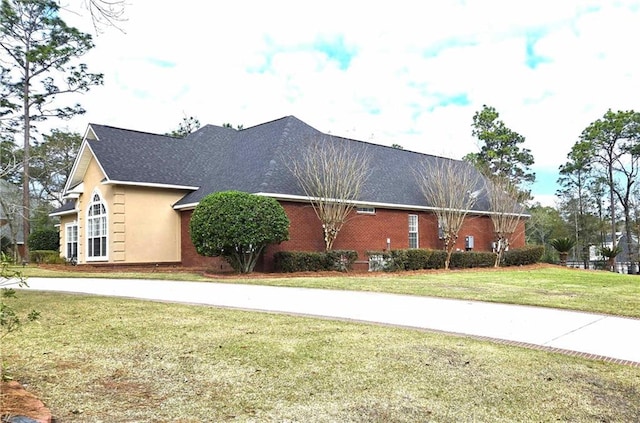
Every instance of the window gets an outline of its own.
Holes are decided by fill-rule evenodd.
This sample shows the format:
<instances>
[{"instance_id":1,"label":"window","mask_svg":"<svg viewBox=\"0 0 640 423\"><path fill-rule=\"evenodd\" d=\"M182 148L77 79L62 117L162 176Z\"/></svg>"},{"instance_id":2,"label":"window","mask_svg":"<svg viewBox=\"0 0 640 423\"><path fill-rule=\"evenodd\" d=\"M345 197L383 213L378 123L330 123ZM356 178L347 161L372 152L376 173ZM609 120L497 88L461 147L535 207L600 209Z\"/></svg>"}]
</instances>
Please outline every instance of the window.
<instances>
[{"instance_id":1,"label":"window","mask_svg":"<svg viewBox=\"0 0 640 423\"><path fill-rule=\"evenodd\" d=\"M357 213L360 214L375 214L375 208L373 207L358 207L357 209Z\"/></svg>"},{"instance_id":2,"label":"window","mask_svg":"<svg viewBox=\"0 0 640 423\"><path fill-rule=\"evenodd\" d=\"M418 215L409 215L409 248L419 248L418 239Z\"/></svg>"},{"instance_id":3,"label":"window","mask_svg":"<svg viewBox=\"0 0 640 423\"><path fill-rule=\"evenodd\" d=\"M78 226L76 222L69 224L65 225L66 254L66 258L69 260L73 259L77 259L78 255Z\"/></svg>"},{"instance_id":4,"label":"window","mask_svg":"<svg viewBox=\"0 0 640 423\"><path fill-rule=\"evenodd\" d=\"M94 192L88 211L87 216L87 259L107 259L107 215L105 206L99 194Z\"/></svg>"}]
</instances>

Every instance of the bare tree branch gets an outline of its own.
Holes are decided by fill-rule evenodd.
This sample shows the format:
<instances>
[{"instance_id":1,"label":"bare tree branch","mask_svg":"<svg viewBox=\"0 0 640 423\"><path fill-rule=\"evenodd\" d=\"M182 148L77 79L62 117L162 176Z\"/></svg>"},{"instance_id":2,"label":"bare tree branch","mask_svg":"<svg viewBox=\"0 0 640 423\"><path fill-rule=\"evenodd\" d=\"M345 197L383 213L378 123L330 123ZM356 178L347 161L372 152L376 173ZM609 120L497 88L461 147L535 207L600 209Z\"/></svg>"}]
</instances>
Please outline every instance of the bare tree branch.
<instances>
[{"instance_id":1,"label":"bare tree branch","mask_svg":"<svg viewBox=\"0 0 640 423\"><path fill-rule=\"evenodd\" d=\"M305 149L299 157L292 157L286 160L288 167L309 199L315 212L322 224L326 251L331 250L335 240L360 196L363 186L369 175L369 155L365 149L357 150L348 145L348 141L329 137L318 140Z\"/></svg>"},{"instance_id":2,"label":"bare tree branch","mask_svg":"<svg viewBox=\"0 0 640 423\"><path fill-rule=\"evenodd\" d=\"M495 268L500 265L504 251L508 250L511 240L518 226L519 221L522 217L522 204L529 194L521 192L514 184L503 178L496 177L486 181L485 187L489 201L490 215L494 228L494 234L496 241L496 246L495 250L496 256Z\"/></svg>"},{"instance_id":3,"label":"bare tree branch","mask_svg":"<svg viewBox=\"0 0 640 423\"><path fill-rule=\"evenodd\" d=\"M435 208L434 212L438 218L438 222L441 228L444 241L444 248L447 253L445 264L445 269L449 269L450 260L465 218L476 202L480 189L481 178L479 172L468 163L446 159L438 160L425 160L419 168L414 170L417 182L425 198L428 205Z\"/></svg>"}]
</instances>

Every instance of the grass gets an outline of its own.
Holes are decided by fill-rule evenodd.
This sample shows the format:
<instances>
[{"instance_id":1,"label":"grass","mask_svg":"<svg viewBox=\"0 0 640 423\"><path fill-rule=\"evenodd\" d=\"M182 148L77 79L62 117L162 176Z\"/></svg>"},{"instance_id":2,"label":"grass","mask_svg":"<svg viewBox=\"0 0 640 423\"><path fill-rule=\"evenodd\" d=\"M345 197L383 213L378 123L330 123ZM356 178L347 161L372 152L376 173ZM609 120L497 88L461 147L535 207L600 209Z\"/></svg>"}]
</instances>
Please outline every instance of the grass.
<instances>
[{"instance_id":1,"label":"grass","mask_svg":"<svg viewBox=\"0 0 640 423\"><path fill-rule=\"evenodd\" d=\"M48 405L59 422L193 422L210 421L347 422L570 421L640 421L640 368L630 367L439 334L379 326L193 306L98 297L20 291L16 306L24 310L35 308L42 311L41 323L23 326L22 332L11 334L2 345L10 372Z\"/></svg>"},{"instance_id":2,"label":"grass","mask_svg":"<svg viewBox=\"0 0 640 423\"><path fill-rule=\"evenodd\" d=\"M169 280L213 281L227 283L236 283L380 292L451 298L560 308L640 318L640 276L618 274L602 271L586 271L549 265L540 265L532 267L513 268L412 273L345 274L335 273L321 277L315 275L300 277L271 277L267 275L240 277L207 278L200 273L160 272L144 273L140 272L114 273L66 272L27 267L24 272L28 276L59 277L98 277L151 278Z\"/></svg>"}]
</instances>

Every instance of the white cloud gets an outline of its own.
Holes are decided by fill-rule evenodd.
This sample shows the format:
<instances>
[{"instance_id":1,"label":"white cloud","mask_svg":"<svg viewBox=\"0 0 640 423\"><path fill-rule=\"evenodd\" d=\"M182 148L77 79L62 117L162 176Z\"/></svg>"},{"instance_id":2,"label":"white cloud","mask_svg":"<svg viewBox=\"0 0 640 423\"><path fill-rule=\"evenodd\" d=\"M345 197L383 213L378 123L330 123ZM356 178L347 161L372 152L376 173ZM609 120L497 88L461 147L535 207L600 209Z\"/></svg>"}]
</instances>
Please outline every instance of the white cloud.
<instances>
[{"instance_id":1,"label":"white cloud","mask_svg":"<svg viewBox=\"0 0 640 423\"><path fill-rule=\"evenodd\" d=\"M152 2L136 1L126 6L125 34L112 29L95 38L96 48L85 58L91 70L105 73L105 85L79 98L88 113L69 122L69 127L82 132L88 121L163 133L176 127L184 114L198 117L203 123L252 125L292 114L325 132L389 145L395 142L414 151L458 157L477 149L470 128L473 114L485 104L495 106L508 126L526 137L526 145L534 154L537 169L547 174L556 170L581 132L592 121L602 116L607 109L640 109L640 62L633 54L640 35L640 3L636 1L528 1L524 2L484 1L426 3L415 1L357 3L332 0L312 4L287 0L215 2L161 0ZM92 31L86 13L82 16L69 15L75 24Z\"/></svg>"}]
</instances>

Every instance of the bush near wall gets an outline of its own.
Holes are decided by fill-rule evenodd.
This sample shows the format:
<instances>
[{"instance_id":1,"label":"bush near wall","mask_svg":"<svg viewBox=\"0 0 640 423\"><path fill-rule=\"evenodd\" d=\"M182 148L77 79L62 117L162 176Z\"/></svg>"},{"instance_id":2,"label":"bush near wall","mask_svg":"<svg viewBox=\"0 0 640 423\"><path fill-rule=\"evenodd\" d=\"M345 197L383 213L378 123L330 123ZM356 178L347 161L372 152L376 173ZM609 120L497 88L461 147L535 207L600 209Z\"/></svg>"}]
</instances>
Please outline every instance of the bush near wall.
<instances>
[{"instance_id":1,"label":"bush near wall","mask_svg":"<svg viewBox=\"0 0 640 423\"><path fill-rule=\"evenodd\" d=\"M28 240L28 245L30 250L55 250L59 248L59 231L53 227L48 229L43 229L35 231L29 235Z\"/></svg>"},{"instance_id":2,"label":"bush near wall","mask_svg":"<svg viewBox=\"0 0 640 423\"><path fill-rule=\"evenodd\" d=\"M544 246L536 245L532 245L521 248L508 250L503 253L502 266L517 266L534 264L540 261L544 253Z\"/></svg>"},{"instance_id":3,"label":"bush near wall","mask_svg":"<svg viewBox=\"0 0 640 423\"><path fill-rule=\"evenodd\" d=\"M60 264L65 263L64 258L60 257L58 250L31 250L30 253L30 258L33 263L42 264Z\"/></svg>"},{"instance_id":4,"label":"bush near wall","mask_svg":"<svg viewBox=\"0 0 640 423\"><path fill-rule=\"evenodd\" d=\"M288 251L283 251L277 252L274 256L274 263L275 271L287 273L293 272L324 271L341 271L345 272L351 270L358 256L356 251L348 250L332 250L334 251L322 252Z\"/></svg>"},{"instance_id":5,"label":"bush near wall","mask_svg":"<svg viewBox=\"0 0 640 423\"><path fill-rule=\"evenodd\" d=\"M441 250L413 249L406 249L402 250L393 250L389 252L374 251L366 252L369 257L382 258L379 268L386 271L405 271L427 269L443 269L446 257L446 252ZM491 252L457 251L452 254L450 268L474 268L493 267L497 256ZM544 251L544 247L532 246L508 251L504 253L502 266L511 266L532 264L539 261Z\"/></svg>"},{"instance_id":6,"label":"bush near wall","mask_svg":"<svg viewBox=\"0 0 640 423\"><path fill-rule=\"evenodd\" d=\"M476 268L491 267L495 265L496 255L492 252L481 252L461 251L452 253L450 266L453 268Z\"/></svg>"}]
</instances>

